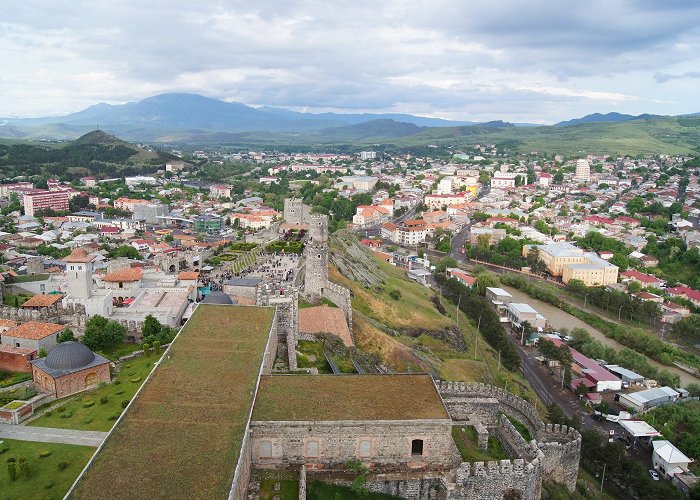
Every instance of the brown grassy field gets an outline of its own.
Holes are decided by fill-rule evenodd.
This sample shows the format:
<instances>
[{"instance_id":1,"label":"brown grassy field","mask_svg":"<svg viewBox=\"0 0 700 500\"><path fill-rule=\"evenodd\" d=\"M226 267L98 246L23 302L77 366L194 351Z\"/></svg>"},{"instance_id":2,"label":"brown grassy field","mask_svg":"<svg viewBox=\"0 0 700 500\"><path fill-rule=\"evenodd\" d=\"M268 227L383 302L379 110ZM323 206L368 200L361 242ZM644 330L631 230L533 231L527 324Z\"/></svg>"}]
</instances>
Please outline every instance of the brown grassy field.
<instances>
[{"instance_id":1,"label":"brown grassy field","mask_svg":"<svg viewBox=\"0 0 700 500\"><path fill-rule=\"evenodd\" d=\"M75 498L113 498L128 499L161 498L225 498L230 486L252 400L252 396L273 316L273 310L269 308L200 305L175 342L170 352L171 359L164 358L102 450L74 493Z\"/></svg>"},{"instance_id":2,"label":"brown grassy field","mask_svg":"<svg viewBox=\"0 0 700 500\"><path fill-rule=\"evenodd\" d=\"M425 374L401 374L397 375L316 375L312 376L296 375L271 375L262 377L253 413L253 420L323 420L327 421L342 420L400 420L449 418L430 376Z\"/></svg>"}]
</instances>

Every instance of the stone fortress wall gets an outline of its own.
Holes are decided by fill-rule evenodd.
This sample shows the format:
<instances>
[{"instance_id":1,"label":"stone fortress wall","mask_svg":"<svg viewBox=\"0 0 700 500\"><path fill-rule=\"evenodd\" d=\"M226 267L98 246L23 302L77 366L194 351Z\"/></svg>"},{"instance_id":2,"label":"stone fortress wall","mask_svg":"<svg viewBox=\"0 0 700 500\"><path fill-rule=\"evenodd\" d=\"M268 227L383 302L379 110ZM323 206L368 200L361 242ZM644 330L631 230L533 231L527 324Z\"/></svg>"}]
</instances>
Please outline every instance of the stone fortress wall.
<instances>
[{"instance_id":1,"label":"stone fortress wall","mask_svg":"<svg viewBox=\"0 0 700 500\"><path fill-rule=\"evenodd\" d=\"M274 291L263 285L256 288L256 305L261 306L276 306L276 324L277 338L276 343L277 357L282 359L287 365L289 371L295 371L298 369L296 356L296 349L299 338L299 322L298 307L299 293L298 288L292 287L281 292L277 290Z\"/></svg>"},{"instance_id":2,"label":"stone fortress wall","mask_svg":"<svg viewBox=\"0 0 700 500\"><path fill-rule=\"evenodd\" d=\"M564 484L571 492L575 488L579 465L581 446L581 436L575 429L557 424L544 424L535 408L527 401L503 390L489 385L438 381L437 386L451 417L457 421L479 422L484 425L499 438L510 453L515 453L525 460L531 459L528 463L541 472L541 478ZM533 438L530 443L526 443L506 418L499 416L499 412L516 419L525 425ZM503 498L497 495L488 498ZM526 496L522 498L537 498ZM506 480L503 485L508 486ZM503 469L499 464L498 469Z\"/></svg>"},{"instance_id":3,"label":"stone fortress wall","mask_svg":"<svg viewBox=\"0 0 700 500\"><path fill-rule=\"evenodd\" d=\"M73 330L76 335L82 334L85 327L86 317L84 305L76 304L63 304L62 306L43 308L39 310L18 308L5 305L0 305L0 318L22 323L31 321L40 322L47 322L65 325Z\"/></svg>"}]
</instances>

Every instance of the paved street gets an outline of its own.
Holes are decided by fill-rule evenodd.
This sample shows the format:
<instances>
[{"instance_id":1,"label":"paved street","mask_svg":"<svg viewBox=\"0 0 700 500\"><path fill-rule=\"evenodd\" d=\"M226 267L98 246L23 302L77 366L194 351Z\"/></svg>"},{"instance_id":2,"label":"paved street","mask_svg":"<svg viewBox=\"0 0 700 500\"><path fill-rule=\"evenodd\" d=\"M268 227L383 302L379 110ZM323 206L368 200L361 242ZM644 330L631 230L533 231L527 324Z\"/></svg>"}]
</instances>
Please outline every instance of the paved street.
<instances>
[{"instance_id":1,"label":"paved street","mask_svg":"<svg viewBox=\"0 0 700 500\"><path fill-rule=\"evenodd\" d=\"M99 446L106 437L108 432L75 430L39 427L31 427L20 425L0 424L0 439L13 439L27 441L68 444L90 446Z\"/></svg>"}]
</instances>

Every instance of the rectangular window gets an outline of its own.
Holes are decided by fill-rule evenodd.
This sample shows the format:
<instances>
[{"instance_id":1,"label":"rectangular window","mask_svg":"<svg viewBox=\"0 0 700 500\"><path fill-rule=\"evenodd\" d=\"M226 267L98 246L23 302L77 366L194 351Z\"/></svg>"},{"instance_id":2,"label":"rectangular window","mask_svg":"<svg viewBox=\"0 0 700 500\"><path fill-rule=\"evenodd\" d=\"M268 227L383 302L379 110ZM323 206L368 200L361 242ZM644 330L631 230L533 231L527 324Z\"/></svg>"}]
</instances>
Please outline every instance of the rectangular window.
<instances>
[{"instance_id":1,"label":"rectangular window","mask_svg":"<svg viewBox=\"0 0 700 500\"><path fill-rule=\"evenodd\" d=\"M364 438L359 440L359 456L362 457L370 457L371 455L371 441L368 439Z\"/></svg>"},{"instance_id":2,"label":"rectangular window","mask_svg":"<svg viewBox=\"0 0 700 500\"><path fill-rule=\"evenodd\" d=\"M259 446L259 457L262 458L272 458L272 445L271 441L267 440L261 440Z\"/></svg>"},{"instance_id":3,"label":"rectangular window","mask_svg":"<svg viewBox=\"0 0 700 500\"><path fill-rule=\"evenodd\" d=\"M316 440L311 440L306 443L306 457L311 458L318 458L319 456L319 442Z\"/></svg>"},{"instance_id":4,"label":"rectangular window","mask_svg":"<svg viewBox=\"0 0 700 500\"><path fill-rule=\"evenodd\" d=\"M411 452L412 456L422 456L423 454L423 440L419 439L413 439L411 445Z\"/></svg>"}]
</instances>

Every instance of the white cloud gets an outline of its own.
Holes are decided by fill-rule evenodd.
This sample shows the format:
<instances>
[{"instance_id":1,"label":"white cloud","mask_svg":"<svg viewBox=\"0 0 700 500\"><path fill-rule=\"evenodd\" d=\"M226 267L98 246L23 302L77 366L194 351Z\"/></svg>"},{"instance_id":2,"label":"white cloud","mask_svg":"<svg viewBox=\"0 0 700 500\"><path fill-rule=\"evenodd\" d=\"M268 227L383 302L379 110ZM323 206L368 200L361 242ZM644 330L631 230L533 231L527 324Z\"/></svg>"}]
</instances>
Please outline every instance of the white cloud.
<instances>
[{"instance_id":1,"label":"white cloud","mask_svg":"<svg viewBox=\"0 0 700 500\"><path fill-rule=\"evenodd\" d=\"M503 119L517 121L556 121L596 111L675 113L699 111L700 105L694 86L700 61L700 6L694 3L612 2L601 0L577 4L548 0L494 2L449 0L425 2L360 0L345 3L308 0L202 1L196 2L107 0L97 3L78 0L60 5L31 0L5 6L0 27L0 47L4 68L0 75L0 116L49 115L77 110L99 101L124 102L167 91L187 91L252 104L299 108L414 112L461 119Z\"/></svg>"}]
</instances>

